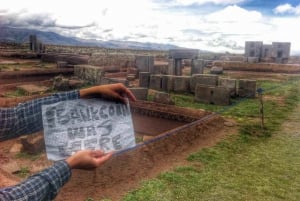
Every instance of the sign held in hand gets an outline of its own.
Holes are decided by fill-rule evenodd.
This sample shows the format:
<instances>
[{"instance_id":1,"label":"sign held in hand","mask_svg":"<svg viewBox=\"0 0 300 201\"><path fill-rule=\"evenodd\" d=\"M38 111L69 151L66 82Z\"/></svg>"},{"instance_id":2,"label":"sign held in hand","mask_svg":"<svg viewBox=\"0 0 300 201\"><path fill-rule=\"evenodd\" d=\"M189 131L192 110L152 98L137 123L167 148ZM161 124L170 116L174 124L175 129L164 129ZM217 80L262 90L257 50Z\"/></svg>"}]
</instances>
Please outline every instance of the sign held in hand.
<instances>
[{"instance_id":1,"label":"sign held in hand","mask_svg":"<svg viewBox=\"0 0 300 201\"><path fill-rule=\"evenodd\" d=\"M49 105L43 105L42 108L43 118L44 134L47 156L51 160L59 160L64 159L76 152L80 150L89 149L93 150L100 149L106 152L128 148L135 146L135 140L131 112L128 104L126 104L111 102L100 99L77 99L79 100L65 101Z\"/></svg>"}]
</instances>

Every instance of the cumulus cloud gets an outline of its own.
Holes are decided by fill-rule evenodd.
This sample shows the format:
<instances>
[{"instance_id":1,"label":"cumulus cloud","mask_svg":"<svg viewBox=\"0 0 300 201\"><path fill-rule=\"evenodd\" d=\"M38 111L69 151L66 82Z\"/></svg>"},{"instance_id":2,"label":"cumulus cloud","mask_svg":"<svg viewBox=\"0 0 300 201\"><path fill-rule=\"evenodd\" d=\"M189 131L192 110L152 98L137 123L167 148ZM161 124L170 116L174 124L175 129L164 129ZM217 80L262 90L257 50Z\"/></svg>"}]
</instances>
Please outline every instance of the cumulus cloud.
<instances>
[{"instance_id":1,"label":"cumulus cloud","mask_svg":"<svg viewBox=\"0 0 300 201\"><path fill-rule=\"evenodd\" d=\"M290 4L286 3L287 4L282 4L278 6L274 9L273 10L274 13L277 14L293 14L300 15L300 3L299 5L294 7Z\"/></svg>"}]
</instances>

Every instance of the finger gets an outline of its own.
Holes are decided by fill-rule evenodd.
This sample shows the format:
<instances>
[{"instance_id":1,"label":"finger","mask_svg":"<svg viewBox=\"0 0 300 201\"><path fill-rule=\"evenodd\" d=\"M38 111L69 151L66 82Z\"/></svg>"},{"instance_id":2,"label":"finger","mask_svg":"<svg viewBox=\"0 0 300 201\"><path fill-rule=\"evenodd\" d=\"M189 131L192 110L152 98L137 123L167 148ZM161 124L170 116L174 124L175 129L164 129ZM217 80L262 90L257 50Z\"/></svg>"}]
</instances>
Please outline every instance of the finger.
<instances>
[{"instance_id":1,"label":"finger","mask_svg":"<svg viewBox=\"0 0 300 201\"><path fill-rule=\"evenodd\" d=\"M97 167L104 163L105 162L110 159L113 153L112 152L107 154L106 154L103 156L99 158L97 158L94 160Z\"/></svg>"},{"instance_id":2,"label":"finger","mask_svg":"<svg viewBox=\"0 0 300 201\"><path fill-rule=\"evenodd\" d=\"M136 101L136 97L134 95L129 89L125 88L125 92L128 98L132 101Z\"/></svg>"}]
</instances>

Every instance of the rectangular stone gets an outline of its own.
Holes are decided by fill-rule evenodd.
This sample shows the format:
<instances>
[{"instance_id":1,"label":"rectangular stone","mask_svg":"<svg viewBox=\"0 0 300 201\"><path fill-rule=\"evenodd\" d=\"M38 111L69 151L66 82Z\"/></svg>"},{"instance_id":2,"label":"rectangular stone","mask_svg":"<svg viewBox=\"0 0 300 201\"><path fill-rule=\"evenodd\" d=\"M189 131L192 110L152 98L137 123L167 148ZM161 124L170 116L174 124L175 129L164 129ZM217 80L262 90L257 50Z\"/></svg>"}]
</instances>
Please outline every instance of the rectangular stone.
<instances>
[{"instance_id":1,"label":"rectangular stone","mask_svg":"<svg viewBox=\"0 0 300 201\"><path fill-rule=\"evenodd\" d=\"M195 90L195 88L197 84L213 86L217 86L218 80L218 76L216 75L199 74L195 74L191 76L190 82L190 86L191 92L194 92Z\"/></svg>"},{"instance_id":2,"label":"rectangular stone","mask_svg":"<svg viewBox=\"0 0 300 201\"><path fill-rule=\"evenodd\" d=\"M151 75L150 78L150 86L149 88L156 90L161 90L161 80L162 80L160 75Z\"/></svg>"},{"instance_id":3,"label":"rectangular stone","mask_svg":"<svg viewBox=\"0 0 300 201\"><path fill-rule=\"evenodd\" d=\"M180 92L189 93L190 91L190 76L174 76L174 91L176 92Z\"/></svg>"},{"instance_id":4,"label":"rectangular stone","mask_svg":"<svg viewBox=\"0 0 300 201\"><path fill-rule=\"evenodd\" d=\"M197 57L199 53L199 50L195 49L182 49L184 48L180 49L179 48L177 49L170 49L169 52L169 58L180 59L193 59Z\"/></svg>"},{"instance_id":5,"label":"rectangular stone","mask_svg":"<svg viewBox=\"0 0 300 201\"><path fill-rule=\"evenodd\" d=\"M140 87L149 88L150 79L150 75L152 75L148 72L140 72L139 75L139 85Z\"/></svg>"},{"instance_id":6,"label":"rectangular stone","mask_svg":"<svg viewBox=\"0 0 300 201\"><path fill-rule=\"evenodd\" d=\"M191 63L191 75L196 74L203 74L204 68L204 60L202 59L193 59Z\"/></svg>"},{"instance_id":7,"label":"rectangular stone","mask_svg":"<svg viewBox=\"0 0 300 201\"><path fill-rule=\"evenodd\" d=\"M217 86L218 87L213 87L213 93L211 95L211 104L220 105L229 105L230 103L230 94L229 90L225 87Z\"/></svg>"},{"instance_id":8,"label":"rectangular stone","mask_svg":"<svg viewBox=\"0 0 300 201\"><path fill-rule=\"evenodd\" d=\"M170 75L164 75L160 76L162 77L162 83L161 88L164 92L165 91L169 92L174 90L174 76Z\"/></svg>"},{"instance_id":9,"label":"rectangular stone","mask_svg":"<svg viewBox=\"0 0 300 201\"><path fill-rule=\"evenodd\" d=\"M252 80L240 79L239 82L238 91L238 95L241 97L254 98L256 95L256 80Z\"/></svg>"},{"instance_id":10,"label":"rectangular stone","mask_svg":"<svg viewBox=\"0 0 300 201\"><path fill-rule=\"evenodd\" d=\"M168 75L175 75L175 59L169 59L168 63L169 61L168 65L169 63L168 68Z\"/></svg>"},{"instance_id":11,"label":"rectangular stone","mask_svg":"<svg viewBox=\"0 0 300 201\"><path fill-rule=\"evenodd\" d=\"M139 70L141 72L149 72L153 71L154 61L154 57L152 56L136 56L135 59L135 65Z\"/></svg>"},{"instance_id":12,"label":"rectangular stone","mask_svg":"<svg viewBox=\"0 0 300 201\"><path fill-rule=\"evenodd\" d=\"M220 77L219 80L219 86L222 86L228 89L231 97L235 97L237 94L237 81L236 79L224 78Z\"/></svg>"},{"instance_id":13,"label":"rectangular stone","mask_svg":"<svg viewBox=\"0 0 300 201\"><path fill-rule=\"evenodd\" d=\"M135 88L129 88L129 89L135 96L137 100L147 100L148 94L148 88L137 87Z\"/></svg>"},{"instance_id":14,"label":"rectangular stone","mask_svg":"<svg viewBox=\"0 0 300 201\"><path fill-rule=\"evenodd\" d=\"M195 88L195 101L197 101L201 103L203 103L210 104L211 102L213 90L214 87L207 86L205 85L197 84Z\"/></svg>"}]
</instances>

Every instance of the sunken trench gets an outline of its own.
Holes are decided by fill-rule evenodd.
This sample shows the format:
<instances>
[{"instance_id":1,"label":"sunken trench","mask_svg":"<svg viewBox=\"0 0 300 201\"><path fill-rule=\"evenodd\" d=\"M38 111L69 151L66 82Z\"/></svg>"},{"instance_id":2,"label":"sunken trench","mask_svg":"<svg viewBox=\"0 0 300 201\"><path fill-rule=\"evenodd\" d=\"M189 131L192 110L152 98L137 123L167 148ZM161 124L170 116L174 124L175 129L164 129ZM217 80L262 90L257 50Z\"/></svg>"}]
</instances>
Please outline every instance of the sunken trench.
<instances>
[{"instance_id":1,"label":"sunken trench","mask_svg":"<svg viewBox=\"0 0 300 201\"><path fill-rule=\"evenodd\" d=\"M217 114L202 110L198 110L173 106L146 101L137 101L131 104L131 109L135 133L137 141L136 147L118 152L108 161L102 166L92 171L78 170L74 170L71 179L59 194L56 200L84 200L89 197L97 199L108 198L112 200L118 200L127 192L133 188L144 179L152 178L159 174L162 169L167 166L170 161L176 161L180 155L192 147L196 146L198 151L202 147L201 142L211 138L215 138L217 134L223 127L223 119Z\"/></svg>"}]
</instances>

